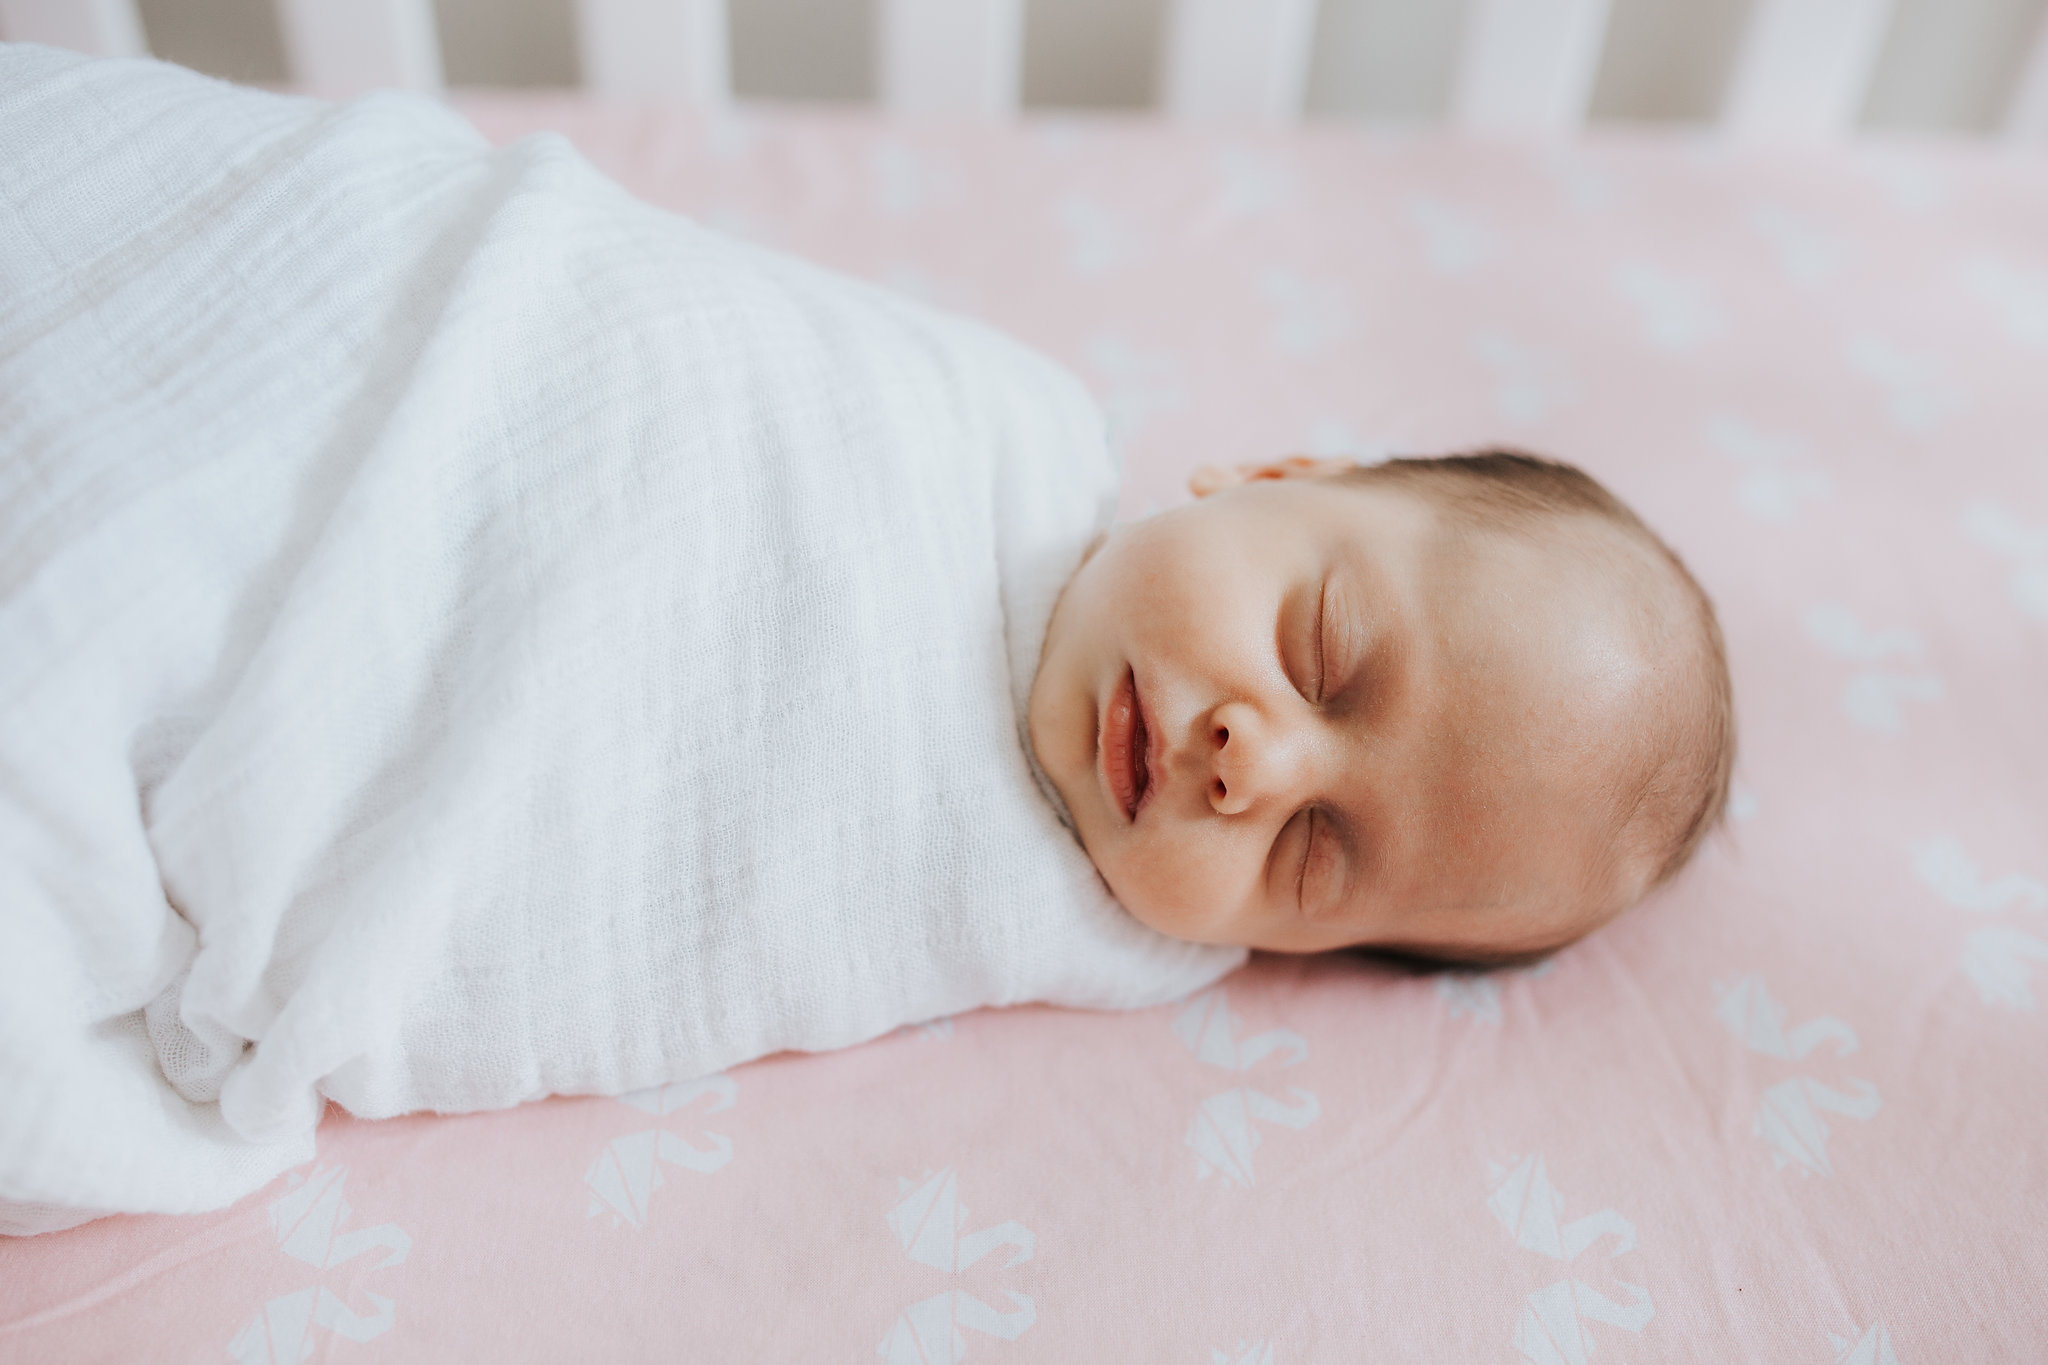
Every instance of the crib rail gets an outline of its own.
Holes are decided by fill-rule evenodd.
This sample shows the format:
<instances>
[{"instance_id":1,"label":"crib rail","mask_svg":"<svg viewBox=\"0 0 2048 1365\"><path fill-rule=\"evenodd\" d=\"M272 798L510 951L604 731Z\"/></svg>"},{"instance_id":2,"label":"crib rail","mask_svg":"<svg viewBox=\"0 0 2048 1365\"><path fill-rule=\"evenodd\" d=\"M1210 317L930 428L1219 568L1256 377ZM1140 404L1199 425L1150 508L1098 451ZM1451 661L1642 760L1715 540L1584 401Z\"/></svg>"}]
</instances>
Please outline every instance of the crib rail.
<instances>
[{"instance_id":1,"label":"crib rail","mask_svg":"<svg viewBox=\"0 0 2048 1365\"><path fill-rule=\"evenodd\" d=\"M1762 0L1753 12L1727 94L1723 119L1732 130L1746 133L1826 135L1849 126L1873 72L1894 0Z\"/></svg>"},{"instance_id":2,"label":"crib rail","mask_svg":"<svg viewBox=\"0 0 2048 1365\"><path fill-rule=\"evenodd\" d=\"M1004 117L1018 109L1022 55L1023 0L883 0L879 23L878 83L885 106L899 113Z\"/></svg>"},{"instance_id":3,"label":"crib rail","mask_svg":"<svg viewBox=\"0 0 2048 1365\"><path fill-rule=\"evenodd\" d=\"M348 0L345 5L326 0L276 0L280 27L289 62L297 82L308 89L345 92L382 86L410 89L437 89L441 82L441 58L431 7L420 0Z\"/></svg>"},{"instance_id":4,"label":"crib rail","mask_svg":"<svg viewBox=\"0 0 2048 1365\"><path fill-rule=\"evenodd\" d=\"M1570 131L1584 119L1607 23L1609 0L1478 0L1469 13L1452 96L1452 112L1457 123L1477 131L1502 132L1526 129L1548 132Z\"/></svg>"},{"instance_id":5,"label":"crib rail","mask_svg":"<svg viewBox=\"0 0 2048 1365\"><path fill-rule=\"evenodd\" d=\"M9 40L39 42L99 55L134 56L147 54L147 46L139 16L131 0L0 0L0 36Z\"/></svg>"},{"instance_id":6,"label":"crib rail","mask_svg":"<svg viewBox=\"0 0 2048 1365\"><path fill-rule=\"evenodd\" d=\"M1853 128L1896 10L1895 0L1753 0L1721 102L1717 122L1730 135L1749 138L1822 139ZM1446 118L1458 126L1484 133L1566 134L1584 123L1607 36L1610 0L1468 0ZM1179 119L1286 122L1302 116L1319 0L1169 0L1158 59L1158 102L1162 112ZM874 66L882 105L903 114L1006 118L1019 110L1025 0L877 0ZM716 105L733 97L727 0L573 0L584 86L602 97L679 99ZM438 91L444 81L431 0L273 0L293 83L312 92L339 94L379 86ZM123 56L147 51L135 0L0 0L0 36ZM2043 15L2014 82L2000 130L2010 140L2048 144L2048 14Z\"/></svg>"},{"instance_id":7,"label":"crib rail","mask_svg":"<svg viewBox=\"0 0 2048 1365\"><path fill-rule=\"evenodd\" d=\"M2048 19L2044 19L2038 27L2005 115L2004 134L2010 140L2048 146Z\"/></svg>"},{"instance_id":8,"label":"crib rail","mask_svg":"<svg viewBox=\"0 0 2048 1365\"><path fill-rule=\"evenodd\" d=\"M599 96L624 99L673 98L714 105L730 99L729 48L725 5L717 0L583 0L574 6L585 86ZM406 0L424 10L424 0Z\"/></svg>"},{"instance_id":9,"label":"crib rail","mask_svg":"<svg viewBox=\"0 0 2048 1365\"><path fill-rule=\"evenodd\" d=\"M1315 0L1176 0L1167 29L1161 76L1161 106L1171 115L1185 119L1246 118L1280 122L1299 116L1303 106L1315 20Z\"/></svg>"}]
</instances>

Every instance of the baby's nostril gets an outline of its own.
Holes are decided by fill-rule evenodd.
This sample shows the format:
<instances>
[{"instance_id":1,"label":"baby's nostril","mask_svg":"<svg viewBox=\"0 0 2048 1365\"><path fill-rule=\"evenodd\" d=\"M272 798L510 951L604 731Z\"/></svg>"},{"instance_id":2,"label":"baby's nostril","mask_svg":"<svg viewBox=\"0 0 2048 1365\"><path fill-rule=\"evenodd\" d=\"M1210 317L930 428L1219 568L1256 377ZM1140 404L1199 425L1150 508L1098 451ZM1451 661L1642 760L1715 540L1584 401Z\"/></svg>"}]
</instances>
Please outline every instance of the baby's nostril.
<instances>
[{"instance_id":1,"label":"baby's nostril","mask_svg":"<svg viewBox=\"0 0 2048 1365\"><path fill-rule=\"evenodd\" d=\"M1228 798L1228 788L1222 779L1218 778L1213 781L1212 785L1216 799L1220 800Z\"/></svg>"}]
</instances>

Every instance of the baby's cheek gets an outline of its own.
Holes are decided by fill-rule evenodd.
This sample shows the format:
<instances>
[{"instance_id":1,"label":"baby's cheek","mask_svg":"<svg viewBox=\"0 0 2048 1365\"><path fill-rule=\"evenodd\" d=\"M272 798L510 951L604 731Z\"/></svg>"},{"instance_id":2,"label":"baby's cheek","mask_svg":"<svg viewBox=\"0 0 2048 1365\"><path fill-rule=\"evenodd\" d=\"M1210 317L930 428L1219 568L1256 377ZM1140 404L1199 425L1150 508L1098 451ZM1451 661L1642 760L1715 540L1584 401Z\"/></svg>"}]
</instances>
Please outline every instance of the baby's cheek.
<instances>
[{"instance_id":1,"label":"baby's cheek","mask_svg":"<svg viewBox=\"0 0 2048 1365\"><path fill-rule=\"evenodd\" d=\"M1117 866L1104 873L1120 903L1138 919L1156 931L1175 937L1206 942L1232 942L1230 918L1221 890L1226 878L1194 849L1156 848L1117 860Z\"/></svg>"}]
</instances>

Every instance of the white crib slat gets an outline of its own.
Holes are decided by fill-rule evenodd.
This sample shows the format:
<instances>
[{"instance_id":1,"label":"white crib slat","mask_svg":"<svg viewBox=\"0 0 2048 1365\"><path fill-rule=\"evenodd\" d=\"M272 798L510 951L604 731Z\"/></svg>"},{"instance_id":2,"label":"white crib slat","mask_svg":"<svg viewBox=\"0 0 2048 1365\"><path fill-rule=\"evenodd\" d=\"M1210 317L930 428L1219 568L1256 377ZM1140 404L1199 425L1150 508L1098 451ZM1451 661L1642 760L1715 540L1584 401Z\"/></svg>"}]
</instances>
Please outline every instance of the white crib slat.
<instances>
[{"instance_id":1,"label":"white crib slat","mask_svg":"<svg viewBox=\"0 0 2048 1365\"><path fill-rule=\"evenodd\" d=\"M1850 130L1859 114L1890 20L1895 0L1757 0L1743 37L1723 103L1721 121L1724 129L1739 136L1804 139L1823 138Z\"/></svg>"},{"instance_id":2,"label":"white crib slat","mask_svg":"<svg viewBox=\"0 0 2048 1365\"><path fill-rule=\"evenodd\" d=\"M10 41L45 44L99 56L146 56L148 49L134 0L0 0L0 38Z\"/></svg>"},{"instance_id":3,"label":"white crib slat","mask_svg":"<svg viewBox=\"0 0 2048 1365\"><path fill-rule=\"evenodd\" d=\"M304 90L325 95L347 95L374 88L438 91L442 85L442 68L431 0L277 0L278 17L289 66L296 84Z\"/></svg>"},{"instance_id":4,"label":"white crib slat","mask_svg":"<svg viewBox=\"0 0 2048 1365\"><path fill-rule=\"evenodd\" d=\"M999 118L1011 117L1018 108L1022 58L1022 0L883 0L878 17L876 67L884 106L894 113Z\"/></svg>"},{"instance_id":5,"label":"white crib slat","mask_svg":"<svg viewBox=\"0 0 2048 1365\"><path fill-rule=\"evenodd\" d=\"M1160 105L1169 115L1184 119L1248 119L1280 122L1298 118L1302 109L1318 0L1174 0L1168 19L1161 69Z\"/></svg>"},{"instance_id":6,"label":"white crib slat","mask_svg":"<svg viewBox=\"0 0 2048 1365\"><path fill-rule=\"evenodd\" d=\"M1553 134L1572 131L1583 123L1605 38L1609 0L1474 0L1468 12L1452 93L1452 121L1468 130L1495 133Z\"/></svg>"},{"instance_id":7,"label":"white crib slat","mask_svg":"<svg viewBox=\"0 0 2048 1365\"><path fill-rule=\"evenodd\" d=\"M2037 28L2031 47L2008 105L2002 133L2009 141L2048 146L2048 13L2044 13Z\"/></svg>"},{"instance_id":8,"label":"white crib slat","mask_svg":"<svg viewBox=\"0 0 2048 1365\"><path fill-rule=\"evenodd\" d=\"M669 98L716 105L728 102L730 91L728 16L725 0L575 0L584 85L595 94L616 99Z\"/></svg>"}]
</instances>

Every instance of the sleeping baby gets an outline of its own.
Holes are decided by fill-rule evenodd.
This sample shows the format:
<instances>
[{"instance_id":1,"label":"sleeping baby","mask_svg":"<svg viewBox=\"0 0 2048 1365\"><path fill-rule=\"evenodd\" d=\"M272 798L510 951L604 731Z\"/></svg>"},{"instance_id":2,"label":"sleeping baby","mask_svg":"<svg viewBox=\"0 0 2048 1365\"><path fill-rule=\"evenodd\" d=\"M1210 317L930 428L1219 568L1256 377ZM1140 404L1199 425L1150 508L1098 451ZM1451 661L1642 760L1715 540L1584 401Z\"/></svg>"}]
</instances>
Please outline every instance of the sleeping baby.
<instances>
[{"instance_id":1,"label":"sleeping baby","mask_svg":"<svg viewBox=\"0 0 2048 1365\"><path fill-rule=\"evenodd\" d=\"M1720 813L1732 744L1725 668L1710 607L1673 555L1607 493L1570 467L1509 452L1364 465L1296 460L1198 476L1195 503L1106 531L1117 485L1100 412L1072 374L991 330L636 202L552 136L495 149L434 103L385 94L338 106L232 88L171 67L0 45L0 999L0 1232L46 1231L110 1212L218 1209L309 1159L328 1102L364 1117L501 1108L551 1094L625 1094L787 1050L844 1048L916 1020L1025 1001L1119 1010L1170 1002L1240 966L1248 952L1366 947L1474 964L1540 955L1597 926L1676 871Z\"/></svg>"},{"instance_id":2,"label":"sleeping baby","mask_svg":"<svg viewBox=\"0 0 2048 1365\"><path fill-rule=\"evenodd\" d=\"M1543 955L1597 927L1675 873L1722 814L1733 753L1732 704L1719 630L1708 600L1675 555L1610 493L1577 469L1511 451L1365 465L1302 458L1195 475L1196 503L1113 531L1070 581L1052 618L1028 715L1031 743L1092 859L1121 904L1146 924L1175 937L1292 953L1365 946L1440 961L1491 965Z\"/></svg>"}]
</instances>

